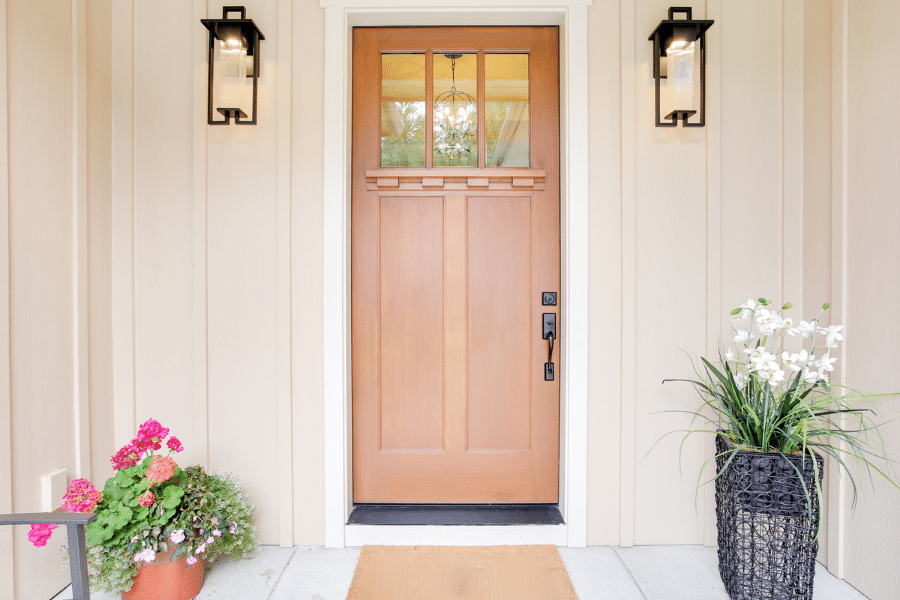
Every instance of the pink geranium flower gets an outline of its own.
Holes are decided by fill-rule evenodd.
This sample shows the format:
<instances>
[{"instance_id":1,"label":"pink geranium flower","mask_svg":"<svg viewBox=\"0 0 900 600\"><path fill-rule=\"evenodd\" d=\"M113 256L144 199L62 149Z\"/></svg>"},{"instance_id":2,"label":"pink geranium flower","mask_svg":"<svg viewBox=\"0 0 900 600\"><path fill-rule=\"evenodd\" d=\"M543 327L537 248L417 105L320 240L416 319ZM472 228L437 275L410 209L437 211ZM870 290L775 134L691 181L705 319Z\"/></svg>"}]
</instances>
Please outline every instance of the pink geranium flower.
<instances>
[{"instance_id":1,"label":"pink geranium flower","mask_svg":"<svg viewBox=\"0 0 900 600\"><path fill-rule=\"evenodd\" d=\"M140 506L147 507L151 506L155 500L155 494L149 490L139 497L139 502Z\"/></svg>"},{"instance_id":2,"label":"pink geranium flower","mask_svg":"<svg viewBox=\"0 0 900 600\"><path fill-rule=\"evenodd\" d=\"M120 470L126 468L132 467L136 465L141 454L143 454L143 450L139 450L133 441L119 450L111 459L114 470Z\"/></svg>"},{"instance_id":3,"label":"pink geranium flower","mask_svg":"<svg viewBox=\"0 0 900 600\"><path fill-rule=\"evenodd\" d=\"M93 485L86 479L75 479L70 484L63 498L62 509L68 512L90 513L102 499L102 494L96 491Z\"/></svg>"},{"instance_id":4,"label":"pink geranium flower","mask_svg":"<svg viewBox=\"0 0 900 600\"><path fill-rule=\"evenodd\" d=\"M42 547L46 545L53 531L58 525L50 524L32 524L29 532L27 536L28 540L36 547Z\"/></svg>"},{"instance_id":5,"label":"pink geranium flower","mask_svg":"<svg viewBox=\"0 0 900 600\"><path fill-rule=\"evenodd\" d=\"M164 427L157 421L153 419L148 419L145 423L140 426L136 440L140 445L157 450L161 448L161 442L169 434L169 429Z\"/></svg>"},{"instance_id":6,"label":"pink geranium flower","mask_svg":"<svg viewBox=\"0 0 900 600\"><path fill-rule=\"evenodd\" d=\"M167 456L166 457L155 455L152 460L146 476L154 483L161 483L171 478L174 474L174 470L177 466L175 460Z\"/></svg>"}]
</instances>

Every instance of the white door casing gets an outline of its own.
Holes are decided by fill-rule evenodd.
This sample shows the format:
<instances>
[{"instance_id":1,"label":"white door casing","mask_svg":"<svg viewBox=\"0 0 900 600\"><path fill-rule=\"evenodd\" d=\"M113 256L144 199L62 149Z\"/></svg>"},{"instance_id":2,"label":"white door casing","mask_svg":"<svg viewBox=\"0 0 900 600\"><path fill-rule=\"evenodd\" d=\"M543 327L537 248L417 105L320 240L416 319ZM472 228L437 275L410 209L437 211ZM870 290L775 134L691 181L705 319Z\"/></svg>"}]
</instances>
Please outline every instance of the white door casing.
<instances>
[{"instance_id":1,"label":"white door casing","mask_svg":"<svg viewBox=\"0 0 900 600\"><path fill-rule=\"evenodd\" d=\"M588 75L587 9L592 0L535 0L497 1L461 0L452 4L437 3L424 10L416 0L320 0L325 16L324 203L324 387L326 547L368 544L489 544L546 543L574 547L585 547L587 534L588 270ZM555 25L560 27L561 205L562 270L560 351L567 369L561 372L560 455L560 505L566 524L561 526L451 527L404 527L345 525L352 505L350 411L350 227L351 47L353 26L390 26L490 25Z\"/></svg>"}]
</instances>

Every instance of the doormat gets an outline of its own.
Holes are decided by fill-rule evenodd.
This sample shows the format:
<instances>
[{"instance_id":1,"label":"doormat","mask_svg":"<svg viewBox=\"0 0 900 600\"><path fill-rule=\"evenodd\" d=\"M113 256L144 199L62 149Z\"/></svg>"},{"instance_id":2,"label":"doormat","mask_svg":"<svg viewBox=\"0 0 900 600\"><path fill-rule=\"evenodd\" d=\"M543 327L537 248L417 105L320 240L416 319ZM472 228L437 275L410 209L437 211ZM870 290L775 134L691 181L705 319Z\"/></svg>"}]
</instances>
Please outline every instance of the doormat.
<instances>
[{"instance_id":1,"label":"doormat","mask_svg":"<svg viewBox=\"0 0 900 600\"><path fill-rule=\"evenodd\" d=\"M536 546L494 546L472 547L418 546L364 546L357 565L347 600L578 600L556 547L551 545Z\"/></svg>"}]
</instances>

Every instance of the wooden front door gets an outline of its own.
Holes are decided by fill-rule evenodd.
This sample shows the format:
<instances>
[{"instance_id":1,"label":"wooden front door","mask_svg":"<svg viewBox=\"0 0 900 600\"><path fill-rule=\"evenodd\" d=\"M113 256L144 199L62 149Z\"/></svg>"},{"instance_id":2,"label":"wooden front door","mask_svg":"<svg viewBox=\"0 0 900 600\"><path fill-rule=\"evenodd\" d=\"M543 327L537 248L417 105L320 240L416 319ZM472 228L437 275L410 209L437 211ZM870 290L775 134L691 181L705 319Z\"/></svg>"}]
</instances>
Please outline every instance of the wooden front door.
<instances>
[{"instance_id":1,"label":"wooden front door","mask_svg":"<svg viewBox=\"0 0 900 600\"><path fill-rule=\"evenodd\" d=\"M544 312L559 317L558 303L544 295L560 291L558 28L356 28L353 40L352 233L352 388L354 501L392 503L545 503L558 501L560 352L554 349L551 381L546 371L551 341L544 338Z\"/></svg>"}]
</instances>

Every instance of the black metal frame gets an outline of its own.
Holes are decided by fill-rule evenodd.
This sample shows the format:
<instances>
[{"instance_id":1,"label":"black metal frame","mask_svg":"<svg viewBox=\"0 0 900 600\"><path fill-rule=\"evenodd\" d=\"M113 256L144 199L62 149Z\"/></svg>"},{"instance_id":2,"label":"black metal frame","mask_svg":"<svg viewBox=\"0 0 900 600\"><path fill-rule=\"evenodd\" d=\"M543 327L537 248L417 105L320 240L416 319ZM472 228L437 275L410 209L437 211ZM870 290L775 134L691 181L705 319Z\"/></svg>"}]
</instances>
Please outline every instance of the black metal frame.
<instances>
[{"instance_id":1,"label":"black metal frame","mask_svg":"<svg viewBox=\"0 0 900 600\"><path fill-rule=\"evenodd\" d=\"M257 102L258 80L260 73L259 42L266 38L251 19L246 19L246 11L244 6L223 6L223 19L201 19L201 23L209 30L208 61L208 125L228 125L233 117L235 125L255 125L257 121ZM219 108L216 110L226 118L222 121L214 120L213 98L215 63L215 54L214 41L219 38L220 30L232 30L238 27L248 42L247 55L253 57L253 73L252 114L251 118L247 120L247 114L239 108ZM228 18L229 13L239 13L240 17L236 19Z\"/></svg>"},{"instance_id":2,"label":"black metal frame","mask_svg":"<svg viewBox=\"0 0 900 600\"><path fill-rule=\"evenodd\" d=\"M715 21L711 20L692 20L692 7L670 7L668 11L668 19L661 22L647 40L653 41L653 74L655 82L655 123L657 127L676 127L680 119L684 127L705 127L705 72L706 66L705 33ZM662 121L660 114L660 80L666 76L661 74L660 64L662 57L666 56L666 42L674 36L676 31L682 35L688 35L694 41L699 43L700 61L700 122L689 122L688 119L698 112L691 110L676 110L665 117L669 122ZM676 13L685 14L685 19L674 19Z\"/></svg>"},{"instance_id":3,"label":"black metal frame","mask_svg":"<svg viewBox=\"0 0 900 600\"><path fill-rule=\"evenodd\" d=\"M73 600L89 600L90 596L85 537L85 527L96 519L97 515L93 513L82 513L52 512L50 513L36 513L6 514L0 515L0 526L7 525L50 524L63 525L67 527Z\"/></svg>"}]
</instances>

